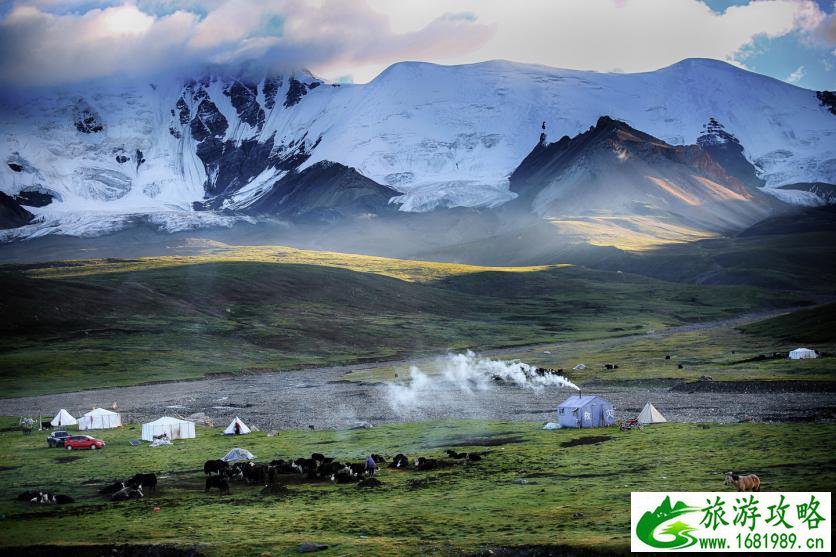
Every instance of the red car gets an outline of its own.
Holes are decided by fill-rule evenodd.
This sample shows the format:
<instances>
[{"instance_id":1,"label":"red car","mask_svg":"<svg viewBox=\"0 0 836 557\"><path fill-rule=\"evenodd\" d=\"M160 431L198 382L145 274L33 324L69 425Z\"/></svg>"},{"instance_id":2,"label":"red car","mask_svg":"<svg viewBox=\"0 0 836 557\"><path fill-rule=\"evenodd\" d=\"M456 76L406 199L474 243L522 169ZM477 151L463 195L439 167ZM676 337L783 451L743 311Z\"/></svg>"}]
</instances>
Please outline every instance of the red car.
<instances>
[{"instance_id":1,"label":"red car","mask_svg":"<svg viewBox=\"0 0 836 557\"><path fill-rule=\"evenodd\" d=\"M72 436L65 439L64 445L67 450L80 449L89 449L93 450L104 447L105 445L104 441L92 437L87 435L81 435L79 436Z\"/></svg>"}]
</instances>

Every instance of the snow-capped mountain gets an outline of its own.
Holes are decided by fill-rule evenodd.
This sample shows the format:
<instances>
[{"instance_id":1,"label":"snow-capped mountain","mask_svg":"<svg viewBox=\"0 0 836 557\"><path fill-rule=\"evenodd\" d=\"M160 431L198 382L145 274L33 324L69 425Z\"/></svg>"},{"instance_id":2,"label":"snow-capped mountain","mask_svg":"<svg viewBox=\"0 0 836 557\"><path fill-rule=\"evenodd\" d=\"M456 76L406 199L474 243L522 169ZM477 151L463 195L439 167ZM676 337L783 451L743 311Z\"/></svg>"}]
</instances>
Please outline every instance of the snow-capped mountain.
<instances>
[{"instance_id":1,"label":"snow-capped mountain","mask_svg":"<svg viewBox=\"0 0 836 557\"><path fill-rule=\"evenodd\" d=\"M229 224L240 214L257 214L272 204L261 202L280 182L324 161L337 163L393 191L392 203L402 211L423 211L452 206L497 206L515 198L507 180L544 132L548 143L583 132L605 114L673 145L693 144L715 124L738 143L746 159L757 169L767 190L792 201L780 186L793 183L836 183L836 117L814 92L715 61L693 59L653 72L634 74L602 74L496 61L462 66L446 66L409 62L395 64L366 85L328 84L303 71L249 79L208 72L199 79L168 78L139 84L111 81L26 94L3 103L0 121L2 128L0 190L13 196L38 218L17 236L53 231L72 234L114 226L141 215L166 229ZM718 146L729 138L715 133Z\"/></svg>"}]
</instances>

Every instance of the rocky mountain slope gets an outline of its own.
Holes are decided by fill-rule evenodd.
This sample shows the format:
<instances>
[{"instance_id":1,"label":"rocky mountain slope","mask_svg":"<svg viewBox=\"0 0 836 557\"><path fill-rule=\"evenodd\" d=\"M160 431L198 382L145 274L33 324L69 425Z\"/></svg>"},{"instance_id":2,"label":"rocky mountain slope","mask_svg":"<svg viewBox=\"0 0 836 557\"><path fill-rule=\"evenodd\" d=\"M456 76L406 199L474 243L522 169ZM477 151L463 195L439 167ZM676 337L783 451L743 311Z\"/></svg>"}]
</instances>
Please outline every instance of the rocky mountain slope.
<instances>
[{"instance_id":1,"label":"rocky mountain slope","mask_svg":"<svg viewBox=\"0 0 836 557\"><path fill-rule=\"evenodd\" d=\"M688 60L657 71L638 74L601 74L495 61L463 66L403 63L393 65L367 85L328 84L303 71L261 77L214 69L198 79L168 78L139 83L107 81L57 89L4 93L0 115L3 137L0 147L0 189L20 201L36 216L36 222L13 234L13 238L48 233L95 234L123 227L139 219L165 230L232 224L237 215L270 206L271 193L289 172L301 173L320 162L337 163L378 184L376 196L392 190L392 203L402 211L427 211L442 207L496 207L516 197L507 180L545 130L547 141L582 132L606 114L672 145L694 144L712 121L735 138L747 165L754 168L769 192L792 202L797 194L779 187L791 183L836 183L836 153L832 150L836 121L822 95L713 60Z\"/></svg>"},{"instance_id":2,"label":"rocky mountain slope","mask_svg":"<svg viewBox=\"0 0 836 557\"><path fill-rule=\"evenodd\" d=\"M783 203L762 191L754 168L743 156L738 141L715 122L710 123L696 145L674 146L631 127L625 123L605 116L587 131L572 138L565 136L555 143L539 142L510 177L510 187L519 197L516 201L544 217L604 215L664 215L681 225L714 231L742 229L780 209Z\"/></svg>"}]
</instances>

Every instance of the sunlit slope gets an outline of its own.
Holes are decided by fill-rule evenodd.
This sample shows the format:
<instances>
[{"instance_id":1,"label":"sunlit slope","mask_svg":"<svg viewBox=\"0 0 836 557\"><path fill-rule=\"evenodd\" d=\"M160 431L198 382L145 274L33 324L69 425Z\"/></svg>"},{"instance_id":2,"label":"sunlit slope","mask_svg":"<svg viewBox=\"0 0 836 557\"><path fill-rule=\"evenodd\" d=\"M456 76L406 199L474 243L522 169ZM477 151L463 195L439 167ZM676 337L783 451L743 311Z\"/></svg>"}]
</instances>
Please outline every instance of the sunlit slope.
<instances>
[{"instance_id":1,"label":"sunlit slope","mask_svg":"<svg viewBox=\"0 0 836 557\"><path fill-rule=\"evenodd\" d=\"M796 296L744 287L699 287L669 283L634 275L566 266L499 269L263 247L254 249L218 247L215 253L198 256L71 262L3 267L0 271L0 290L15 294L0 298L0 394L8 396L198 377L216 373L239 373L395 359L467 348L479 349L640 333L682 323L719 319L758 308L791 305L803 301Z\"/></svg>"},{"instance_id":2,"label":"sunlit slope","mask_svg":"<svg viewBox=\"0 0 836 557\"><path fill-rule=\"evenodd\" d=\"M202 255L146 257L131 259L98 259L69 261L28 266L24 270L30 276L44 278L66 278L105 273L129 272L199 264L243 262L294 265L312 265L337 268L391 277L410 282L425 282L452 276L495 270L505 272L526 272L543 270L560 266L492 267L399 259L325 251L304 250L283 246L231 246L217 242L207 243Z\"/></svg>"}]
</instances>

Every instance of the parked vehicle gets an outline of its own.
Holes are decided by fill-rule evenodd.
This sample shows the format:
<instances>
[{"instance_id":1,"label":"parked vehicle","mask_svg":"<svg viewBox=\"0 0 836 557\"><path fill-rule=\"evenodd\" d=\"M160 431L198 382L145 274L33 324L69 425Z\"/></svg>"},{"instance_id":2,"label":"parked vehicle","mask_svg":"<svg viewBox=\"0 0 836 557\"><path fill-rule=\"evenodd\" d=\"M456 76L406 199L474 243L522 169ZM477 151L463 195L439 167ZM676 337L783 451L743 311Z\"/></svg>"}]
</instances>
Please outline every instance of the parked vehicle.
<instances>
[{"instance_id":1,"label":"parked vehicle","mask_svg":"<svg viewBox=\"0 0 836 557\"><path fill-rule=\"evenodd\" d=\"M53 431L47 438L49 448L64 447L64 443L66 439L70 437L69 433L65 431Z\"/></svg>"},{"instance_id":2,"label":"parked vehicle","mask_svg":"<svg viewBox=\"0 0 836 557\"><path fill-rule=\"evenodd\" d=\"M67 450L80 449L87 449L94 450L98 448L103 448L105 445L104 441L87 435L81 435L79 436L70 436L64 441L64 445Z\"/></svg>"}]
</instances>

